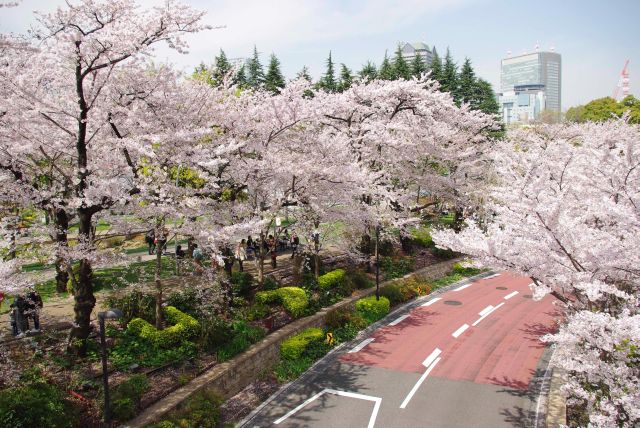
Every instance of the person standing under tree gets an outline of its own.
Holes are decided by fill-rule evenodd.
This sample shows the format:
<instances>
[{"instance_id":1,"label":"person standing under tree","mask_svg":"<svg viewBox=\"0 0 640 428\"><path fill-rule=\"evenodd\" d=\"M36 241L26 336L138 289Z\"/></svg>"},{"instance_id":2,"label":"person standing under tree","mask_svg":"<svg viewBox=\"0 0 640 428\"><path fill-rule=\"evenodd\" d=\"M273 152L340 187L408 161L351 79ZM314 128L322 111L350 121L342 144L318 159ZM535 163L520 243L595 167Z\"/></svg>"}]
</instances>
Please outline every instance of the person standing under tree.
<instances>
[{"instance_id":1,"label":"person standing under tree","mask_svg":"<svg viewBox=\"0 0 640 428\"><path fill-rule=\"evenodd\" d=\"M276 238L275 238L271 235L269 235L268 244L271 260L271 265L274 270L277 266L277 248L278 242Z\"/></svg>"},{"instance_id":2,"label":"person standing under tree","mask_svg":"<svg viewBox=\"0 0 640 428\"><path fill-rule=\"evenodd\" d=\"M156 245L155 242L155 231L152 229L146 233L145 238L145 242L147 243L148 247L148 254L150 255L154 254Z\"/></svg>"},{"instance_id":3,"label":"person standing under tree","mask_svg":"<svg viewBox=\"0 0 640 428\"><path fill-rule=\"evenodd\" d=\"M291 242L292 251L291 258L292 259L294 258L297 252L297 249L299 245L299 237L298 237L296 232L294 231L291 236L290 242Z\"/></svg>"},{"instance_id":4,"label":"person standing under tree","mask_svg":"<svg viewBox=\"0 0 640 428\"><path fill-rule=\"evenodd\" d=\"M30 291L27 293L26 297L25 312L28 326L28 320L31 319L33 320L34 330L39 332L40 328L40 324L39 315L40 310L43 306L43 302L41 297L34 287L30 287Z\"/></svg>"},{"instance_id":5,"label":"person standing under tree","mask_svg":"<svg viewBox=\"0 0 640 428\"><path fill-rule=\"evenodd\" d=\"M239 271L243 273L243 261L247 259L247 251L245 247L245 241L243 238L236 246L234 255L239 265Z\"/></svg>"}]
</instances>

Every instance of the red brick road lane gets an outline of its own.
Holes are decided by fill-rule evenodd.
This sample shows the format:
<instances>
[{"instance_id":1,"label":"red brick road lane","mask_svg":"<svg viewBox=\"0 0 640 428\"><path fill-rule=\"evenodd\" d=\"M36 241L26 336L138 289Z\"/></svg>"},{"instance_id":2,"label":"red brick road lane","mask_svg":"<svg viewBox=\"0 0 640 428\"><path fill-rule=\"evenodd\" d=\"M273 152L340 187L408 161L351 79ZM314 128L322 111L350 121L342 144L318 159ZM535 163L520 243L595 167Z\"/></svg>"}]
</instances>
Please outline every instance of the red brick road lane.
<instances>
[{"instance_id":1,"label":"red brick road lane","mask_svg":"<svg viewBox=\"0 0 640 428\"><path fill-rule=\"evenodd\" d=\"M409 316L396 325L382 328L371 337L375 340L358 352L344 354L340 361L402 371L421 373L425 371L424 361L436 348L441 350L440 361L428 376L455 380L464 380L476 383L500 385L526 390L528 386L545 347L539 340L542 335L555 331L556 322L562 313L554 305L552 296L547 296L540 301L533 301L529 287L530 279L516 276L508 273L502 273L496 277L477 281L459 291L449 291L431 305L414 309ZM495 307L503 303L475 326L472 325L481 317L480 313L489 306ZM457 338L452 335L465 324L469 326ZM451 301L460 304L446 304Z\"/></svg>"}]
</instances>

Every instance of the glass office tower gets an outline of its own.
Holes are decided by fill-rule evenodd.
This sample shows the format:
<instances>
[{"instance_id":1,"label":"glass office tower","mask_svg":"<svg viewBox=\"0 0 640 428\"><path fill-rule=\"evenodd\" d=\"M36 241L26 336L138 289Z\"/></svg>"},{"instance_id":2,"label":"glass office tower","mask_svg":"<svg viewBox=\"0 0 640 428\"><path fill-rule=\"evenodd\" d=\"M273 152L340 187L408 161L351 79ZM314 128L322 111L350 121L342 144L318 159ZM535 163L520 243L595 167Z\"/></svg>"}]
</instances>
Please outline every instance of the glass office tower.
<instances>
[{"instance_id":1,"label":"glass office tower","mask_svg":"<svg viewBox=\"0 0 640 428\"><path fill-rule=\"evenodd\" d=\"M530 91L533 87L544 92L545 105L543 109L555 111L559 113L561 110L561 55L554 52L537 52L508 58L502 60L501 77L501 97L511 97L519 94L522 88L526 88Z\"/></svg>"}]
</instances>

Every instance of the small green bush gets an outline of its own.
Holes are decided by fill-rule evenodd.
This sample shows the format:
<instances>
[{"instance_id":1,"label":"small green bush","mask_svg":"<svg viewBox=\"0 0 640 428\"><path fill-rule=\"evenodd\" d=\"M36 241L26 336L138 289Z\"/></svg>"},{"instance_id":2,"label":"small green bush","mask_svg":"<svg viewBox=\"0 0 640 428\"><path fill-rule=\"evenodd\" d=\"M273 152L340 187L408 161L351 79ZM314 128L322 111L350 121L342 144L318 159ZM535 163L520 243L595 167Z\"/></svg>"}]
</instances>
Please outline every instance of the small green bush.
<instances>
[{"instance_id":1,"label":"small green bush","mask_svg":"<svg viewBox=\"0 0 640 428\"><path fill-rule=\"evenodd\" d=\"M368 277L366 273L359 269L349 272L348 274L353 284L356 289L364 289L372 287L376 283Z\"/></svg>"},{"instance_id":2,"label":"small green bush","mask_svg":"<svg viewBox=\"0 0 640 428\"><path fill-rule=\"evenodd\" d=\"M463 264L458 262L454 264L453 269L453 273L462 275L466 277L473 276L483 272L483 269L471 267L466 267L462 265Z\"/></svg>"},{"instance_id":3,"label":"small green bush","mask_svg":"<svg viewBox=\"0 0 640 428\"><path fill-rule=\"evenodd\" d=\"M328 312L325 318L325 324L328 331L334 332L348 325L353 325L359 330L366 327L367 323L360 314L355 311L355 309L343 307L344 308L338 308Z\"/></svg>"},{"instance_id":4,"label":"small green bush","mask_svg":"<svg viewBox=\"0 0 640 428\"><path fill-rule=\"evenodd\" d=\"M200 318L201 330L200 337L200 341L204 349L210 352L216 350L221 346L229 342L233 337L233 327L231 323L217 316L212 316L210 317L206 317Z\"/></svg>"},{"instance_id":5,"label":"small green bush","mask_svg":"<svg viewBox=\"0 0 640 428\"><path fill-rule=\"evenodd\" d=\"M263 338L265 334L265 330L261 327L249 325L245 320L234 321L232 328L233 332L233 339L218 349L217 357L219 361L225 361L242 352L248 348L254 343Z\"/></svg>"},{"instance_id":6,"label":"small green bush","mask_svg":"<svg viewBox=\"0 0 640 428\"><path fill-rule=\"evenodd\" d=\"M205 389L196 393L190 398L181 404L162 421L149 427L150 428L218 428L221 423L221 412L220 407L223 401L221 397L213 391Z\"/></svg>"},{"instance_id":7,"label":"small green bush","mask_svg":"<svg viewBox=\"0 0 640 428\"><path fill-rule=\"evenodd\" d=\"M283 359L294 360L299 358L308 346L315 342L322 342L324 339L324 332L319 328L312 327L307 329L301 333L290 337L282 342L280 348L280 352Z\"/></svg>"},{"instance_id":8,"label":"small green bush","mask_svg":"<svg viewBox=\"0 0 640 428\"><path fill-rule=\"evenodd\" d=\"M151 389L146 375L142 374L135 374L115 388L111 399L111 408L113 416L120 421L125 421L135 417L136 410L144 393Z\"/></svg>"},{"instance_id":9,"label":"small green bush","mask_svg":"<svg viewBox=\"0 0 640 428\"><path fill-rule=\"evenodd\" d=\"M281 304L289 314L295 318L302 316L308 304L308 297L304 290L298 287L282 287L275 290L258 292L256 295L256 301L259 303L269 304L270 303L277 303Z\"/></svg>"},{"instance_id":10,"label":"small green bush","mask_svg":"<svg viewBox=\"0 0 640 428\"><path fill-rule=\"evenodd\" d=\"M134 318L142 318L150 321L151 322L155 322L155 296L149 294L145 294L139 291L132 291L124 294L120 297L112 296L108 296L106 300L108 307L120 308L123 312L123 322L126 324Z\"/></svg>"},{"instance_id":11,"label":"small green bush","mask_svg":"<svg viewBox=\"0 0 640 428\"><path fill-rule=\"evenodd\" d=\"M246 272L233 272L231 278L231 282L234 288L235 294L246 299L250 299L252 289L253 277L250 273Z\"/></svg>"},{"instance_id":12,"label":"small green bush","mask_svg":"<svg viewBox=\"0 0 640 428\"><path fill-rule=\"evenodd\" d=\"M347 279L346 275L346 271L343 269L337 269L320 276L319 275L318 281L318 285L321 291L327 291L332 289L341 287Z\"/></svg>"},{"instance_id":13,"label":"small green bush","mask_svg":"<svg viewBox=\"0 0 640 428\"><path fill-rule=\"evenodd\" d=\"M0 426L15 428L49 427L56 428L69 428L75 426L76 413L70 403L65 400L63 391L54 386L42 381L24 386L0 390Z\"/></svg>"},{"instance_id":14,"label":"small green bush","mask_svg":"<svg viewBox=\"0 0 640 428\"><path fill-rule=\"evenodd\" d=\"M263 291L269 291L274 290L280 287L280 285L274 277L269 275L264 277L262 288Z\"/></svg>"},{"instance_id":15,"label":"small green bush","mask_svg":"<svg viewBox=\"0 0 640 428\"><path fill-rule=\"evenodd\" d=\"M172 326L159 331L148 322L139 318L135 318L129 322L127 328L129 332L136 335L160 348L169 349L197 336L200 330L200 325L196 319L171 306L164 307L166 321Z\"/></svg>"},{"instance_id":16,"label":"small green bush","mask_svg":"<svg viewBox=\"0 0 640 428\"><path fill-rule=\"evenodd\" d=\"M413 243L422 247L427 248L433 247L434 244L430 233L430 229L427 227L422 227L411 230L411 234Z\"/></svg>"},{"instance_id":17,"label":"small green bush","mask_svg":"<svg viewBox=\"0 0 640 428\"><path fill-rule=\"evenodd\" d=\"M388 257L383 257L380 262L380 267L384 273L385 279L392 279L401 277L407 274L412 272L414 267L414 259L407 257L394 258Z\"/></svg>"},{"instance_id":18,"label":"small green bush","mask_svg":"<svg viewBox=\"0 0 640 428\"><path fill-rule=\"evenodd\" d=\"M382 318L388 314L390 309L390 302L388 298L382 296L377 301L375 296L370 296L358 300L356 303L356 310L368 323L372 323Z\"/></svg>"},{"instance_id":19,"label":"small green bush","mask_svg":"<svg viewBox=\"0 0 640 428\"><path fill-rule=\"evenodd\" d=\"M396 305L406 301L401 289L403 285L396 283L390 284L380 289L380 295L386 297L389 301L391 305Z\"/></svg>"}]
</instances>

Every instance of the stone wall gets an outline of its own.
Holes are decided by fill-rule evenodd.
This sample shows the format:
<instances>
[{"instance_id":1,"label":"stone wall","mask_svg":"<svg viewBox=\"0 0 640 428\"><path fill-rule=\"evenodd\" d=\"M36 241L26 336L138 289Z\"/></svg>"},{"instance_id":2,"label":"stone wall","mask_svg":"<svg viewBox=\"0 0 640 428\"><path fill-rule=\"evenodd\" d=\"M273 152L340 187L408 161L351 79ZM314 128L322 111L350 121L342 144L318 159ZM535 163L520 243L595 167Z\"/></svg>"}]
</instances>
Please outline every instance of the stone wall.
<instances>
[{"instance_id":1,"label":"stone wall","mask_svg":"<svg viewBox=\"0 0 640 428\"><path fill-rule=\"evenodd\" d=\"M228 361L215 366L183 387L178 389L146 409L137 417L123 426L130 428L142 428L160 419L179 404L198 391L205 388L214 390L225 399L229 398L238 393L263 373L272 369L279 362L279 350L281 342L291 336L297 334L310 327L323 327L326 314L334 309L355 304L358 299L375 293L375 288L358 291L351 297L319 311L314 315L297 320L271 333L248 350ZM418 276L427 280L433 280L443 276L451 270L453 265L462 259L452 259L422 269L407 275L402 279L414 276ZM381 288L397 281L393 280L381 284Z\"/></svg>"}]
</instances>

